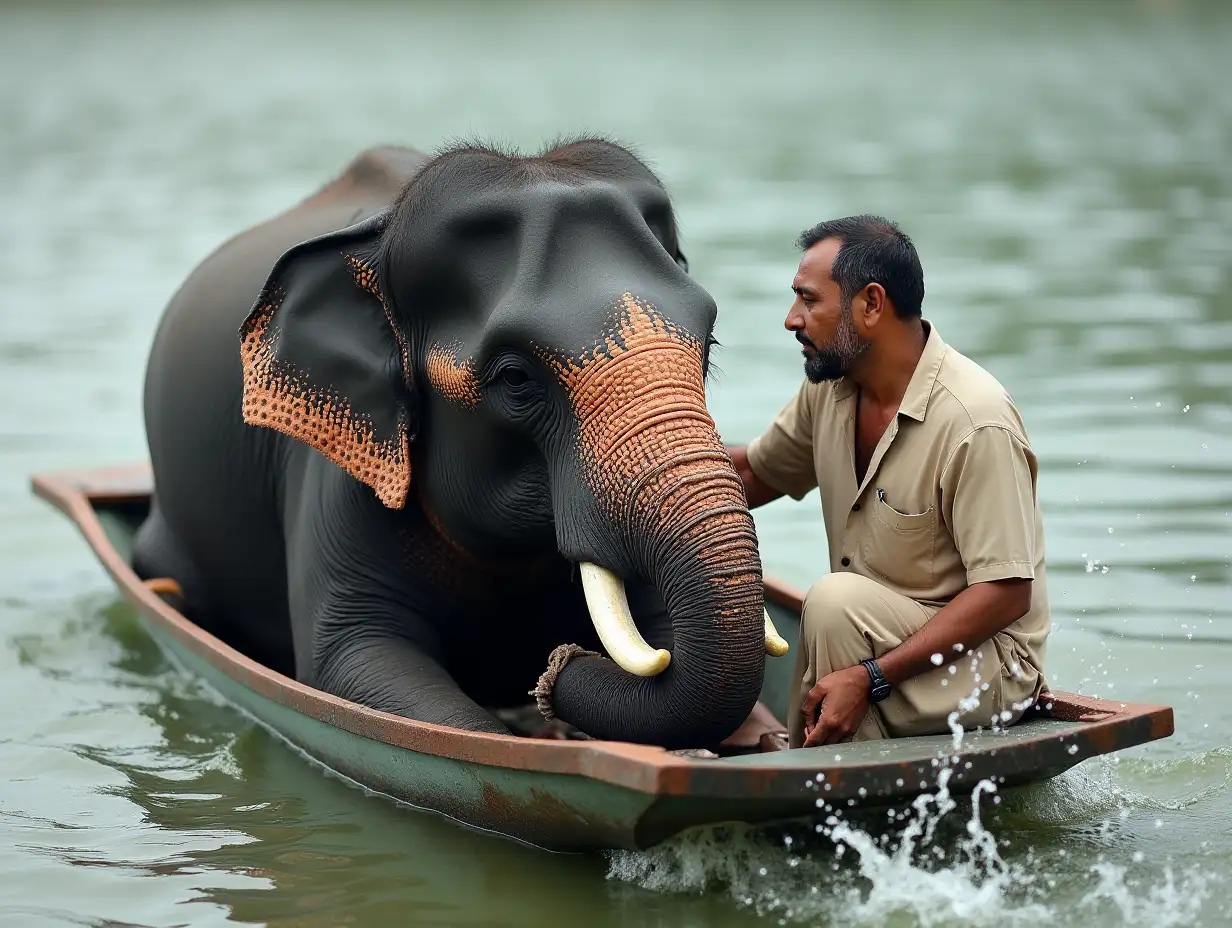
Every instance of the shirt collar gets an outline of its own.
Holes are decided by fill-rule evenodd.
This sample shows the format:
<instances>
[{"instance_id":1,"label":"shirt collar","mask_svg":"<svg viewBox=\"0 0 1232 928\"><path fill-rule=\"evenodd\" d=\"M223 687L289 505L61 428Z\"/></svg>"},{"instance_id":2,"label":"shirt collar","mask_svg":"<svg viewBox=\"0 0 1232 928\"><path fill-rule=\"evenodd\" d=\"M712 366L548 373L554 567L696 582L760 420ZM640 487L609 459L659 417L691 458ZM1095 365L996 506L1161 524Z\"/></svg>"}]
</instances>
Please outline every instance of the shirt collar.
<instances>
[{"instance_id":1,"label":"shirt collar","mask_svg":"<svg viewBox=\"0 0 1232 928\"><path fill-rule=\"evenodd\" d=\"M927 338L922 355L918 361L899 408L899 413L919 421L924 420L929 399L933 391L946 350L946 346L936 328L926 320L922 320Z\"/></svg>"},{"instance_id":2,"label":"shirt collar","mask_svg":"<svg viewBox=\"0 0 1232 928\"><path fill-rule=\"evenodd\" d=\"M921 319L927 338L923 351L910 380L898 412L918 421L924 421L927 406L937 378L946 350L946 346L935 326L927 320ZM856 383L845 376L834 384L833 391L835 401L843 401L856 393Z\"/></svg>"}]
</instances>

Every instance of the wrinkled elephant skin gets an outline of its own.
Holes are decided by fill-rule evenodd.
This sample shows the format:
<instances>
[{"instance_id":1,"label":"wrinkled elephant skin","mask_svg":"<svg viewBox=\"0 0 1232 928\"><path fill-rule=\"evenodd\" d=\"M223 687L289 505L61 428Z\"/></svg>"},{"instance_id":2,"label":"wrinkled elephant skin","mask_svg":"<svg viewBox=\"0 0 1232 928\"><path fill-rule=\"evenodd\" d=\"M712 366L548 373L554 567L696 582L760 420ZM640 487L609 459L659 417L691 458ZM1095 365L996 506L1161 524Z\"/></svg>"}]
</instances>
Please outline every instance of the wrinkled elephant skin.
<instances>
[{"instance_id":1,"label":"wrinkled elephant skin","mask_svg":"<svg viewBox=\"0 0 1232 928\"><path fill-rule=\"evenodd\" d=\"M462 146L431 159L402 148L366 151L321 193L225 244L196 268L167 307L146 370L145 414L158 495L135 549L139 573L177 579L194 620L258 660L341 697L421 720L481 731L505 731L490 710L524 704L532 692L543 711L598 737L688 747L714 745L746 719L761 685L764 633L758 544L741 486L704 403L715 303L686 273L669 198L654 174L626 150L605 141L578 140L529 158Z\"/></svg>"}]
</instances>

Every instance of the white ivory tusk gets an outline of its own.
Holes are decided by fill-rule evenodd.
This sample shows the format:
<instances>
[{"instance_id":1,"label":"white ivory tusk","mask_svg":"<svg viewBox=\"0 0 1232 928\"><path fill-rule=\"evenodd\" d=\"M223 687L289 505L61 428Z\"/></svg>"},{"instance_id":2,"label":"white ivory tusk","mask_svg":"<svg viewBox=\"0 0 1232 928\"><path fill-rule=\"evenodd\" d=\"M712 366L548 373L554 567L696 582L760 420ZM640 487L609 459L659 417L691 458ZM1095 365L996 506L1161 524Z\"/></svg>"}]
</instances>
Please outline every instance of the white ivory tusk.
<instances>
[{"instance_id":1,"label":"white ivory tusk","mask_svg":"<svg viewBox=\"0 0 1232 928\"><path fill-rule=\"evenodd\" d=\"M584 593L592 621L608 654L622 669L640 676L654 676L666 669L672 657L667 650L651 648L641 635L632 618L622 580L611 571L591 563L584 562L579 564Z\"/></svg>"},{"instance_id":2,"label":"white ivory tusk","mask_svg":"<svg viewBox=\"0 0 1232 928\"><path fill-rule=\"evenodd\" d=\"M768 654L776 657L785 655L789 650L789 646L786 640L779 635L766 609L764 616L765 649Z\"/></svg>"}]
</instances>

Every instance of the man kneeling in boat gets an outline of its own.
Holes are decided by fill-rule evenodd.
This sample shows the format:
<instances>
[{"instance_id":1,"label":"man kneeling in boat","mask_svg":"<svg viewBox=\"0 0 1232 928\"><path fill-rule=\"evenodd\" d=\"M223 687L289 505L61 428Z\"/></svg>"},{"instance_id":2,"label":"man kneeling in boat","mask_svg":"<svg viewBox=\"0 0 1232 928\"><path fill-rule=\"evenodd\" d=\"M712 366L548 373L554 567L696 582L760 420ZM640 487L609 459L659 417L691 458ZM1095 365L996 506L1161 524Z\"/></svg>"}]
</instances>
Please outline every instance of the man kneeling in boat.
<instances>
[{"instance_id":1,"label":"man kneeling in boat","mask_svg":"<svg viewBox=\"0 0 1232 928\"><path fill-rule=\"evenodd\" d=\"M1037 463L1018 412L1006 391L988 372L943 342L935 326L922 318L923 274L914 245L893 223L881 217L863 216L824 222L801 234L798 244L804 252L791 287L796 296L784 324L804 347L806 380L764 433L746 447L729 448L753 508L787 494L798 500L818 486L829 544L831 572L813 584L805 598L788 723L791 747L946 732L953 713L964 728L1012 725L1044 691L1043 658L1050 622L1044 571L1044 538L1036 489Z\"/></svg>"}]
</instances>

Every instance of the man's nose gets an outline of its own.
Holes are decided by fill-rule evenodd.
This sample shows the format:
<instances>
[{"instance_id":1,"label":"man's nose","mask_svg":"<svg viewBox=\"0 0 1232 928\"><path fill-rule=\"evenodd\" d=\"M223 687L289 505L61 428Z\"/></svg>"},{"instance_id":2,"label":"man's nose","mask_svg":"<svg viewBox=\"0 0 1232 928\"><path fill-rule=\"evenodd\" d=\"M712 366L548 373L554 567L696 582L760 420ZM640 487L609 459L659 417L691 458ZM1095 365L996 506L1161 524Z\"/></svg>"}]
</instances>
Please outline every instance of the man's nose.
<instances>
[{"instance_id":1,"label":"man's nose","mask_svg":"<svg viewBox=\"0 0 1232 928\"><path fill-rule=\"evenodd\" d=\"M802 329L804 322L802 314L796 312L794 305L785 318L784 325L785 329L789 331L796 331Z\"/></svg>"}]
</instances>

